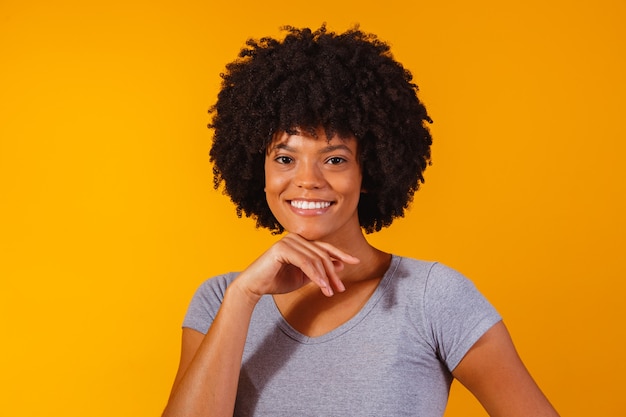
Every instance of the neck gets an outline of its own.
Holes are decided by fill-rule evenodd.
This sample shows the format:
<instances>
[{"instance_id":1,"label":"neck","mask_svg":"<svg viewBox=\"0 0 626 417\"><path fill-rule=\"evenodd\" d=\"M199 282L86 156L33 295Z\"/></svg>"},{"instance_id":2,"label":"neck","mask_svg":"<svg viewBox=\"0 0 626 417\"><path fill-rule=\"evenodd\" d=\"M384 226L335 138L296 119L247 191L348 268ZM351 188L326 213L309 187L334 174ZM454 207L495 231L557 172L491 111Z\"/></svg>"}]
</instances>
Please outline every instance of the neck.
<instances>
[{"instance_id":1,"label":"neck","mask_svg":"<svg viewBox=\"0 0 626 417\"><path fill-rule=\"evenodd\" d=\"M339 274L342 281L349 282L355 282L368 279L382 277L388 268L391 260L391 255L380 250L371 245L367 240L358 222L358 217L354 216L354 218L340 230L332 234L326 236L319 240L332 245L346 253L359 259L360 263L353 265L345 264L343 269Z\"/></svg>"},{"instance_id":2,"label":"neck","mask_svg":"<svg viewBox=\"0 0 626 417\"><path fill-rule=\"evenodd\" d=\"M353 265L347 265L339 274L343 282L355 282L363 280L382 277L389 267L391 260L391 255L376 248L369 243L360 229L353 235L345 236L326 242L335 246L345 252L360 259L360 263Z\"/></svg>"}]
</instances>

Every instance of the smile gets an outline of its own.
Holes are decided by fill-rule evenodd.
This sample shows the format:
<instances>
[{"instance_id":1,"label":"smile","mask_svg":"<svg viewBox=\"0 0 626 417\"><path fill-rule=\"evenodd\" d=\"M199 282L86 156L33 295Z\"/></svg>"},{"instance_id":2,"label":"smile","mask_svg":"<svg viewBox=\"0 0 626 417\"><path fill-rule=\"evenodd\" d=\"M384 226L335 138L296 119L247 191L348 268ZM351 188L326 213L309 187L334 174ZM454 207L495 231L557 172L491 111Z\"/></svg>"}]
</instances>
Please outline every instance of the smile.
<instances>
[{"instance_id":1,"label":"smile","mask_svg":"<svg viewBox=\"0 0 626 417\"><path fill-rule=\"evenodd\" d=\"M331 202L323 201L315 201L291 200L290 205L298 209L309 210L328 208L331 204Z\"/></svg>"}]
</instances>

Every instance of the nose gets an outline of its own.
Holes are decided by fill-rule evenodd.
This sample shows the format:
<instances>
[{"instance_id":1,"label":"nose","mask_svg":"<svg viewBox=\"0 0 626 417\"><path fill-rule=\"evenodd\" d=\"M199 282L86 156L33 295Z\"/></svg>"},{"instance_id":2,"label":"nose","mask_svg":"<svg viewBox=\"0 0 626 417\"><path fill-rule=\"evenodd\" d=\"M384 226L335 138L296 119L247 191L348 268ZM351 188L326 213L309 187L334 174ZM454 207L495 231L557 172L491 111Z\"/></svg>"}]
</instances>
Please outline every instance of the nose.
<instances>
[{"instance_id":1,"label":"nose","mask_svg":"<svg viewBox=\"0 0 626 417\"><path fill-rule=\"evenodd\" d=\"M297 187L307 189L314 189L321 188L325 185L325 180L322 172L320 168L315 163L303 162L298 165L295 174L294 183Z\"/></svg>"}]
</instances>

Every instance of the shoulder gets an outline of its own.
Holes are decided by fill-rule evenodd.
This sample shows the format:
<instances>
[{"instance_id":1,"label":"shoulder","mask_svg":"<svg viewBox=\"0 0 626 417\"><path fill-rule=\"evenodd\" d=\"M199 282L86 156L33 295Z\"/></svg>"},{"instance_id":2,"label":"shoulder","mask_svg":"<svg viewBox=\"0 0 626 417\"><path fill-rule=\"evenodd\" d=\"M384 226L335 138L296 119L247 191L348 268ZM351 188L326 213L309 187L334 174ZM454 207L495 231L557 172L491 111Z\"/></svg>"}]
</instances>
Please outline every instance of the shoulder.
<instances>
[{"instance_id":1,"label":"shoulder","mask_svg":"<svg viewBox=\"0 0 626 417\"><path fill-rule=\"evenodd\" d=\"M472 281L459 271L442 263L434 261L425 261L404 257L398 257L398 264L394 277L398 281L406 281L406 286L419 289L424 302L424 308L428 310L437 311L437 314L441 313L440 308L447 306L454 309L459 307L459 302L463 305L479 303L486 303L485 299Z\"/></svg>"},{"instance_id":2,"label":"shoulder","mask_svg":"<svg viewBox=\"0 0 626 417\"><path fill-rule=\"evenodd\" d=\"M478 303L482 304L485 300L472 281L459 271L442 263L434 261L425 261L412 258L394 255L391 267L389 272L392 278L388 280L389 288L398 293L401 298L419 308L423 309L425 315L437 316L441 313L441 309L456 308L459 303L465 305Z\"/></svg>"},{"instance_id":3,"label":"shoulder","mask_svg":"<svg viewBox=\"0 0 626 417\"><path fill-rule=\"evenodd\" d=\"M395 301L406 306L411 310L427 319L438 316L442 309L460 302L466 303L465 298L472 299L477 296L477 291L473 283L460 272L444 264L434 261L427 261L401 256L394 255L386 278L383 284L385 293L393 295Z\"/></svg>"},{"instance_id":4,"label":"shoulder","mask_svg":"<svg viewBox=\"0 0 626 417\"><path fill-rule=\"evenodd\" d=\"M230 273L218 275L211 278L207 279L199 286L194 295L194 298L199 297L217 297L220 301L223 299L226 289L230 284L235 279L238 274L237 272L230 272Z\"/></svg>"},{"instance_id":5,"label":"shoulder","mask_svg":"<svg viewBox=\"0 0 626 417\"><path fill-rule=\"evenodd\" d=\"M494 307L478 289L474 283L460 272L442 263L434 262L428 264L428 271L422 282L423 297L421 305L423 315L428 334L432 336L431 342L439 357L450 369L454 369L464 355L479 338L496 323L501 320L501 316ZM420 265L414 262L408 264Z\"/></svg>"},{"instance_id":6,"label":"shoulder","mask_svg":"<svg viewBox=\"0 0 626 417\"><path fill-rule=\"evenodd\" d=\"M460 272L444 264L434 261L427 261L401 256L394 256L390 270L393 274L394 280L396 285L406 285L414 288L417 287L426 292L445 290L455 287L473 287L473 283L465 276Z\"/></svg>"},{"instance_id":7,"label":"shoulder","mask_svg":"<svg viewBox=\"0 0 626 417\"><path fill-rule=\"evenodd\" d=\"M198 287L189 304L185 318L183 322L183 327L191 328L205 334L215 317L222 303L226 289L238 274L233 272L227 274L219 275L206 280Z\"/></svg>"}]
</instances>

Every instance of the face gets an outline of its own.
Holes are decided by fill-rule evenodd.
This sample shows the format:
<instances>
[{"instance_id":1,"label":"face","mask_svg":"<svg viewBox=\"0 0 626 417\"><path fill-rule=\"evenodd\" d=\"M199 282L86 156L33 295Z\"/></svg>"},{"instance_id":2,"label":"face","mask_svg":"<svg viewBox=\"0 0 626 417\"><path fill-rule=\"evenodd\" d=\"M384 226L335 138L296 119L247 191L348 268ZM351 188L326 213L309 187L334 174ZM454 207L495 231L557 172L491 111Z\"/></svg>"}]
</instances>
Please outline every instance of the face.
<instances>
[{"instance_id":1,"label":"face","mask_svg":"<svg viewBox=\"0 0 626 417\"><path fill-rule=\"evenodd\" d=\"M331 241L337 238L352 236L356 232L361 233L359 224L357 208L361 191L362 174L358 161L357 142L354 137L346 138L332 137L329 142L321 129L315 138L305 133L277 135L269 146L265 161L265 189L267 202L273 214L283 227L289 232L298 234L309 240L324 240Z\"/></svg>"}]
</instances>

